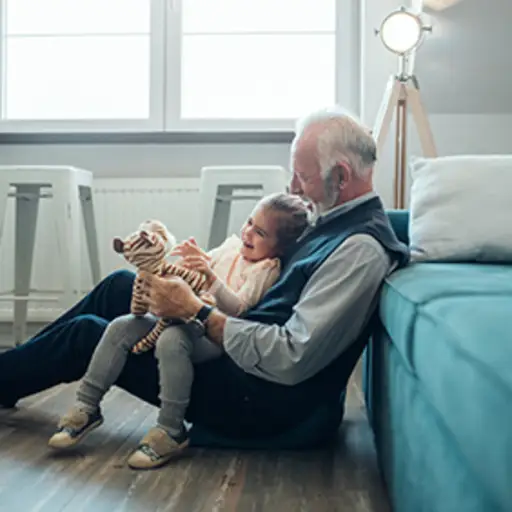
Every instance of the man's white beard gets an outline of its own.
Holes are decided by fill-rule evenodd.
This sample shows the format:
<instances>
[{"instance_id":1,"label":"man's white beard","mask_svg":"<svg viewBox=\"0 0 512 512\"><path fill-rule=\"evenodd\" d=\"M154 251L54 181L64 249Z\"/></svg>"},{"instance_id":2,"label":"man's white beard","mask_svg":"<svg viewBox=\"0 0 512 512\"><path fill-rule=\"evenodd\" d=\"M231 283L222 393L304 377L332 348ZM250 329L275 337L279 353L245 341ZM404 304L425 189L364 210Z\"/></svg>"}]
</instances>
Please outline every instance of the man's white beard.
<instances>
[{"instance_id":1,"label":"man's white beard","mask_svg":"<svg viewBox=\"0 0 512 512\"><path fill-rule=\"evenodd\" d=\"M311 208L311 221L314 225L320 216L328 212L335 207L338 199L334 193L332 198L326 198L326 201L320 203L316 203L310 202Z\"/></svg>"},{"instance_id":2,"label":"man's white beard","mask_svg":"<svg viewBox=\"0 0 512 512\"><path fill-rule=\"evenodd\" d=\"M307 205L307 206L310 211L310 215L309 220L314 225L322 214L326 213L335 207L338 201L338 196L335 190L332 190L330 182L327 182L325 187L326 191L326 197L324 201L316 203L303 195L302 199Z\"/></svg>"},{"instance_id":3,"label":"man's white beard","mask_svg":"<svg viewBox=\"0 0 512 512\"><path fill-rule=\"evenodd\" d=\"M311 213L310 220L312 224L316 224L320 216L330 210L332 208L322 203L316 203L310 202L311 208L310 207Z\"/></svg>"},{"instance_id":4,"label":"man's white beard","mask_svg":"<svg viewBox=\"0 0 512 512\"><path fill-rule=\"evenodd\" d=\"M310 207L310 215L309 219L311 224L314 225L316 224L321 212L320 212L318 207L317 205L313 203L309 203Z\"/></svg>"}]
</instances>

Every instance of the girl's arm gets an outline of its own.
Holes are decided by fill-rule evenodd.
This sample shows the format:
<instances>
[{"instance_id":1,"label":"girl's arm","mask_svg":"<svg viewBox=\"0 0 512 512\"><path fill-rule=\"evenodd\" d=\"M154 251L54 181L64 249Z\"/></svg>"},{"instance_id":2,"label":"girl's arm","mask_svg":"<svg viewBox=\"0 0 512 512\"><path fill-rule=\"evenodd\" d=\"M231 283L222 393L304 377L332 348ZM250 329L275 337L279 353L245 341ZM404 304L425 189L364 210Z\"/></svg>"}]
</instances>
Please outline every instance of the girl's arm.
<instances>
[{"instance_id":1,"label":"girl's arm","mask_svg":"<svg viewBox=\"0 0 512 512\"><path fill-rule=\"evenodd\" d=\"M269 288L275 283L279 276L280 272L279 260L275 259L273 260L266 260L255 264L247 280L241 288L236 292L231 289L219 278L213 278L213 284L208 291L216 298L218 308L230 316L238 316L258 303Z\"/></svg>"}]
</instances>

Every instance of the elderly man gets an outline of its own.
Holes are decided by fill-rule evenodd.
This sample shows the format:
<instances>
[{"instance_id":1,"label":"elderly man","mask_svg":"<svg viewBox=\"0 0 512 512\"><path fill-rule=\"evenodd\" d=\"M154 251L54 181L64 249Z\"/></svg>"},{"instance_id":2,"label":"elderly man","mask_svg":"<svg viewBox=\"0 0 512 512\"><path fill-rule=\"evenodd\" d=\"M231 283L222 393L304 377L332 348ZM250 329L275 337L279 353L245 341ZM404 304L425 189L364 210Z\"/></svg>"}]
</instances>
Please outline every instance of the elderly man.
<instances>
[{"instance_id":1,"label":"elderly man","mask_svg":"<svg viewBox=\"0 0 512 512\"><path fill-rule=\"evenodd\" d=\"M230 317L204 303L179 279L166 281L150 277L152 312L157 315L184 319L194 317L203 330L178 325L173 326L175 343L155 353L130 355L116 384L131 393L153 404L166 400L186 407L186 418L222 434L243 437L264 436L283 432L304 420L321 404L336 404L368 337L367 328L374 313L382 280L395 268L407 264L409 251L396 238L388 222L380 200L373 190L372 175L377 149L371 135L352 117L339 110L324 110L299 121L291 150L292 193L301 195L310 202L314 211L314 220L283 264L282 276L258 304L239 318ZM84 375L98 342L110 321L128 312L134 275L124 271L111 274L77 305L22 346L0 355L0 404L13 405L20 398L63 382L76 381ZM186 403L175 393L171 378L161 390L158 378L158 364L164 359L173 361L177 368L193 368L191 356L194 339L203 334L224 351L220 358L193 365L194 377L190 401ZM140 466L158 465L176 449L175 443L148 438Z\"/></svg>"}]
</instances>

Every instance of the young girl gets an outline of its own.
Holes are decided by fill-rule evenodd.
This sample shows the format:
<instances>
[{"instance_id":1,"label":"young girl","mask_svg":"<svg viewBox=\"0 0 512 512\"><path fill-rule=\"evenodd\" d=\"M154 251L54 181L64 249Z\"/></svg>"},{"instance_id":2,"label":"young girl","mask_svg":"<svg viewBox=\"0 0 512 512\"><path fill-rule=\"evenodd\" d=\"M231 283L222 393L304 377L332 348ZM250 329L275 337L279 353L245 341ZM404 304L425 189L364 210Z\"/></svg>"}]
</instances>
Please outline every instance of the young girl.
<instances>
[{"instance_id":1,"label":"young girl","mask_svg":"<svg viewBox=\"0 0 512 512\"><path fill-rule=\"evenodd\" d=\"M207 253L200 249L192 239L175 247L174 254L182 257L181 264L205 272L210 285L209 291L217 300L217 307L229 315L236 316L256 304L277 279L280 272L280 258L294 243L308 225L309 214L306 204L296 196L280 193L265 197L259 202L242 228L240 237L232 235L220 246ZM119 377L132 348L155 324L156 318L151 315L140 317L125 315L112 321L104 333L94 353L85 375L79 385L74 406L61 418L56 431L49 441L51 448L64 449L74 445L103 423L100 403L106 393ZM190 396L193 377L193 365L220 356L223 351L204 337L195 339L189 361L177 361L165 356L170 352L161 347L177 341L167 336L169 329L161 334L156 347L156 356L159 361L159 376L161 405L156 426L148 432L127 463L133 468L150 468L160 466L183 451L188 445L187 433L183 423Z\"/></svg>"}]
</instances>

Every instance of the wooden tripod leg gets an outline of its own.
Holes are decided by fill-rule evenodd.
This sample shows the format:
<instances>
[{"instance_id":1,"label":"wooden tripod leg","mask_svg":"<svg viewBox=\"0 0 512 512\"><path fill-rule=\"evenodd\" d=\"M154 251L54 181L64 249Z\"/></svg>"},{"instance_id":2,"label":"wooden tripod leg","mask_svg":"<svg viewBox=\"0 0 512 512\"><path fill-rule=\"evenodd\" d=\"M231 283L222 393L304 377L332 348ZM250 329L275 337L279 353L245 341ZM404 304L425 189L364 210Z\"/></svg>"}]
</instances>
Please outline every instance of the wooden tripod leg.
<instances>
[{"instance_id":1,"label":"wooden tripod leg","mask_svg":"<svg viewBox=\"0 0 512 512\"><path fill-rule=\"evenodd\" d=\"M437 157L437 152L433 135L425 108L421 99L419 90L415 85L411 84L407 88L407 94L414 122L415 122L422 148L423 155L429 158L433 158Z\"/></svg>"},{"instance_id":2,"label":"wooden tripod leg","mask_svg":"<svg viewBox=\"0 0 512 512\"><path fill-rule=\"evenodd\" d=\"M405 204L405 189L407 162L407 97L403 94L397 103L396 112L395 156L394 181L394 195L393 202L394 208L403 209Z\"/></svg>"},{"instance_id":3,"label":"wooden tripod leg","mask_svg":"<svg viewBox=\"0 0 512 512\"><path fill-rule=\"evenodd\" d=\"M401 111L401 100L398 100L396 106L395 131L395 151L394 158L393 197L393 208L399 208L400 170L400 160L401 124L402 120Z\"/></svg>"},{"instance_id":4,"label":"wooden tripod leg","mask_svg":"<svg viewBox=\"0 0 512 512\"><path fill-rule=\"evenodd\" d=\"M398 208L403 209L405 206L405 190L407 170L407 116L408 112L407 103L407 96L404 96L400 101L400 114L401 118L400 125L401 130L400 137L399 171L399 183Z\"/></svg>"},{"instance_id":5,"label":"wooden tripod leg","mask_svg":"<svg viewBox=\"0 0 512 512\"><path fill-rule=\"evenodd\" d=\"M372 133L377 145L377 154L379 155L385 143L386 139L400 95L401 84L393 75L388 81L377 116Z\"/></svg>"}]
</instances>

